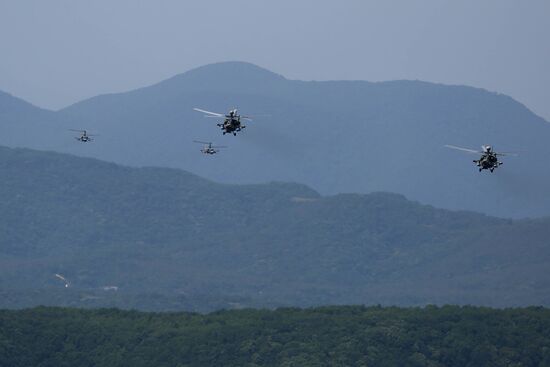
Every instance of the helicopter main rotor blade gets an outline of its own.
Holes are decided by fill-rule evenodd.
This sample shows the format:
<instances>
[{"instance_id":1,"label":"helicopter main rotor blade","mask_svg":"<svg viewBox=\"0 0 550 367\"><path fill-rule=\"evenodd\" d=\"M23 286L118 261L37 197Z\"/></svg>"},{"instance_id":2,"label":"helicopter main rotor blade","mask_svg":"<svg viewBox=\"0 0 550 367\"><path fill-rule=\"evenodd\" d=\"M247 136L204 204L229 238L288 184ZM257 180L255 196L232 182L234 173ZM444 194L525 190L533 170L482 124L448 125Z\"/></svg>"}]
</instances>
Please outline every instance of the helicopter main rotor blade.
<instances>
[{"instance_id":1,"label":"helicopter main rotor blade","mask_svg":"<svg viewBox=\"0 0 550 367\"><path fill-rule=\"evenodd\" d=\"M211 142L197 141L195 140L192 142L201 144L205 144L209 145L207 144L212 144Z\"/></svg>"},{"instance_id":2,"label":"helicopter main rotor blade","mask_svg":"<svg viewBox=\"0 0 550 367\"><path fill-rule=\"evenodd\" d=\"M57 274L54 274L55 277L62 280L66 282L68 282L66 278L65 279L62 275L55 273Z\"/></svg>"},{"instance_id":3,"label":"helicopter main rotor blade","mask_svg":"<svg viewBox=\"0 0 550 367\"><path fill-rule=\"evenodd\" d=\"M266 117L272 117L272 115L270 114L253 114L253 116L246 116L251 118Z\"/></svg>"},{"instance_id":4,"label":"helicopter main rotor blade","mask_svg":"<svg viewBox=\"0 0 550 367\"><path fill-rule=\"evenodd\" d=\"M470 153L481 154L483 154L483 152L471 149L465 148L460 147L452 145L445 145L443 146L452 149L458 150Z\"/></svg>"},{"instance_id":5,"label":"helicopter main rotor blade","mask_svg":"<svg viewBox=\"0 0 550 367\"><path fill-rule=\"evenodd\" d=\"M193 110L207 114L212 116L219 117L225 117L225 114L222 114L205 110L204 110L197 108L193 108Z\"/></svg>"},{"instance_id":6,"label":"helicopter main rotor blade","mask_svg":"<svg viewBox=\"0 0 550 367\"><path fill-rule=\"evenodd\" d=\"M513 152L496 152L495 155L500 156L517 156L520 154Z\"/></svg>"},{"instance_id":7,"label":"helicopter main rotor blade","mask_svg":"<svg viewBox=\"0 0 550 367\"><path fill-rule=\"evenodd\" d=\"M67 129L70 131L79 132L83 133L87 131L86 130L74 129Z\"/></svg>"}]
</instances>

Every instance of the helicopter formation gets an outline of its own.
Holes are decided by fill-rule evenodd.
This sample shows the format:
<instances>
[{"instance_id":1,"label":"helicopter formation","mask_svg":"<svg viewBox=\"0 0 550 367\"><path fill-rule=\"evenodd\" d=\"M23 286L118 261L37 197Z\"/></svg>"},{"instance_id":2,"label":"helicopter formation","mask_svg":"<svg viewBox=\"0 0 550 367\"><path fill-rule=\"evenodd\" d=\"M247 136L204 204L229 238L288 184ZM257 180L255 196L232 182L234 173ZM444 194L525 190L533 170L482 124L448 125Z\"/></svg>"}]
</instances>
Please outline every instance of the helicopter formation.
<instances>
[{"instance_id":1,"label":"helicopter formation","mask_svg":"<svg viewBox=\"0 0 550 367\"><path fill-rule=\"evenodd\" d=\"M481 155L479 159L473 161L477 166L479 171L488 170L492 172L503 164L499 159L500 156L517 156L517 153L509 152L496 152L491 145L481 145L482 150L478 150L451 145L445 145L444 147L469 153L477 154ZM198 108L193 108L193 110L203 113L204 117L222 119L222 121L216 124L222 131L222 135L230 134L237 135L237 132L241 132L246 127L240 120L252 121L252 117L239 115L237 109L231 109L227 114L209 111ZM227 148L227 146L217 146L212 142L198 141L194 139L193 143L203 144L203 148L200 150L202 154L211 155L219 153L221 148ZM74 139L83 143L92 142L94 134L90 134L85 130L70 129L68 130L78 132L81 134Z\"/></svg>"}]
</instances>

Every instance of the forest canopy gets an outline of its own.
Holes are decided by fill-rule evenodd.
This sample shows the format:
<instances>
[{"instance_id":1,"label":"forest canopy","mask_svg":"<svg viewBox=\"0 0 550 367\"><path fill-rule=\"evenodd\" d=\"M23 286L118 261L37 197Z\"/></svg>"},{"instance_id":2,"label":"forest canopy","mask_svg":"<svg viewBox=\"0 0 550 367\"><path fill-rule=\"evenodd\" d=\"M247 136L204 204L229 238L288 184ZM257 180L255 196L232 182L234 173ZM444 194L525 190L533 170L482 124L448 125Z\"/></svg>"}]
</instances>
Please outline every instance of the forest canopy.
<instances>
[{"instance_id":1,"label":"forest canopy","mask_svg":"<svg viewBox=\"0 0 550 367\"><path fill-rule=\"evenodd\" d=\"M243 310L221 311L208 314L184 313L149 313L111 309L90 310L42 307L16 311L0 311L0 366L207 366L349 366L550 366L550 310L538 307L502 310L486 308L452 306L415 308L344 306L334 306L308 309L284 308L273 310Z\"/></svg>"}]
</instances>

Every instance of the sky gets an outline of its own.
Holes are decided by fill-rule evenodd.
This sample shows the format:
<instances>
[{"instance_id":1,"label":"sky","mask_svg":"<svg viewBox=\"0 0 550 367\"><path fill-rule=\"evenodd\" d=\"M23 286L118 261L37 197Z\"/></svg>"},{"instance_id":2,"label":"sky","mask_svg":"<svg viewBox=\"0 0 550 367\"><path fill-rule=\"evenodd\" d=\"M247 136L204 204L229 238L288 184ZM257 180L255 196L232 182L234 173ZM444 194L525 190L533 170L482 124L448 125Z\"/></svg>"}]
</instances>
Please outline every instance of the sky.
<instances>
[{"instance_id":1,"label":"sky","mask_svg":"<svg viewBox=\"0 0 550 367\"><path fill-rule=\"evenodd\" d=\"M546 0L343 0L339 1L319 0L155 0L48 0L0 0L0 89L44 108L57 109L99 94L125 91L149 85L199 66L220 61L247 61L281 74L290 79L311 80L359 80L378 81L408 79L479 87L510 95L550 122L549 88L550 81L550 1Z\"/></svg>"}]
</instances>

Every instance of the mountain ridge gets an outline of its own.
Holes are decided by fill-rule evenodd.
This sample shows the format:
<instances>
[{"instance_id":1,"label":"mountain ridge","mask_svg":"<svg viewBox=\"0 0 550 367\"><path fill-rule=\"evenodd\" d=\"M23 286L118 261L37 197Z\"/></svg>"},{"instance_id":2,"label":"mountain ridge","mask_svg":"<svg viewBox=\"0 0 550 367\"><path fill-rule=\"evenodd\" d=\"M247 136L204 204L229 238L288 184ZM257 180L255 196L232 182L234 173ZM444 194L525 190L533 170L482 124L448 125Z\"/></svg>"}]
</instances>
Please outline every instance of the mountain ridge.
<instances>
[{"instance_id":1,"label":"mountain ridge","mask_svg":"<svg viewBox=\"0 0 550 367\"><path fill-rule=\"evenodd\" d=\"M122 95L129 93L137 92L146 89L176 82L187 81L186 79L200 76L211 75L214 71L214 75L220 71L219 66L223 69L229 67L243 70L248 72L251 70L257 71L257 75L261 75L274 81L285 81L303 83L324 84L328 85L333 84L360 84L372 86L373 85L385 85L389 86L398 84L402 85L410 83L417 85L422 85L449 88L463 88L484 93L493 94L499 97L504 97L520 105L534 115L548 123L544 118L534 113L524 104L508 95L494 91L481 87L477 87L461 84L450 84L413 79L400 79L381 81L375 81L344 79L324 80L312 80L288 79L281 74L276 73L252 63L241 61L224 61L208 64L193 68L185 72L179 73L158 82L131 90L120 92L116 92L104 93L81 100L57 110L52 110L44 108L38 107L22 98L13 95L0 89L0 101L8 97L40 110L52 112L58 112L69 109L75 105L79 105L87 101L92 101L98 98Z\"/></svg>"},{"instance_id":2,"label":"mountain ridge","mask_svg":"<svg viewBox=\"0 0 550 367\"><path fill-rule=\"evenodd\" d=\"M550 199L546 194L550 179L550 170L544 158L549 155L550 124L510 97L472 87L443 85L417 81L370 82L354 81L293 81L253 65L236 62L209 65L134 91L94 97L57 112L49 119L28 119L0 132L0 144L64 152L135 166L160 166L184 169L218 182L246 184L276 181L300 182L325 195L347 192L365 193L383 191L400 193L411 199L443 208L483 212L492 215L517 218L550 215ZM475 148L490 143L498 151L521 151L520 157L506 157L505 165L492 175L477 174L469 155L443 149L445 143ZM244 114L272 116L255 118L237 138L222 137L213 119L204 119L200 113L193 111L194 107L221 112L236 107ZM208 160L196 154L199 148L192 140L207 140L230 146L228 150ZM86 129L101 135L94 143L86 146L75 144L70 138L67 128Z\"/></svg>"},{"instance_id":3,"label":"mountain ridge","mask_svg":"<svg viewBox=\"0 0 550 367\"><path fill-rule=\"evenodd\" d=\"M480 87L476 87L460 84L449 84L412 79L400 79L383 81L351 80L344 79L326 80L311 80L289 79L280 74L276 73L252 63L240 61L226 61L213 63L197 67L170 77L159 82L144 86L130 91L107 93L87 98L60 109L58 112L70 109L76 105L80 105L88 101L92 102L98 98L124 95L130 93L139 93L145 90L158 88L168 86L175 88L170 84L175 84L177 89L179 83L186 83L206 77L211 81L217 81L220 74L224 77L226 73L238 72L231 76L235 78L230 82L240 82L239 73L249 73L257 77L273 82L278 82L283 81L300 84L314 84L323 85L331 87L340 84L352 84L370 87L377 86L391 87L412 85L416 86L457 89L464 89L478 93L493 95L499 98L506 98L510 101L519 105L541 120L548 123L544 118L535 114L527 106L508 95L493 91Z\"/></svg>"},{"instance_id":4,"label":"mountain ridge","mask_svg":"<svg viewBox=\"0 0 550 367\"><path fill-rule=\"evenodd\" d=\"M280 183L241 186L216 183L179 170L160 168L135 168L62 154L20 149L0 148L0 175L4 178L0 190L0 210L4 213L0 226L0 269L1 307L28 307L39 304L53 305L138 307L147 310L212 310L237 304L241 307L305 306L343 303L413 305L454 303L487 305L501 307L550 303L547 267L550 257L547 240L550 235L550 218L520 221L490 217L483 214L439 209L408 200L400 194L381 193L322 196L302 184ZM67 290L52 276L56 273L63 274L72 284ZM103 286L118 286L117 292L105 292Z\"/></svg>"}]
</instances>

